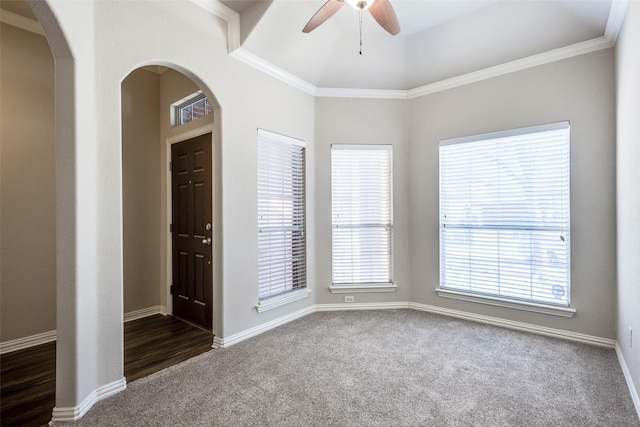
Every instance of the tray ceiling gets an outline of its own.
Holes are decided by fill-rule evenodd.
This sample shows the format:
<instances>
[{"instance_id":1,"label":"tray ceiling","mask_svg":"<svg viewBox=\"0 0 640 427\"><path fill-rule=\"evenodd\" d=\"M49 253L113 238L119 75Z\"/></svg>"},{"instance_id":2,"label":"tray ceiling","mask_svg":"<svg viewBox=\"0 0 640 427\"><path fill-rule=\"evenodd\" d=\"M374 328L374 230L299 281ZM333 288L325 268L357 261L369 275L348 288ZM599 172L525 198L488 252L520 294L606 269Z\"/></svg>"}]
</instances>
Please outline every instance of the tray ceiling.
<instances>
[{"instance_id":1,"label":"tray ceiling","mask_svg":"<svg viewBox=\"0 0 640 427\"><path fill-rule=\"evenodd\" d=\"M359 54L359 32L358 11L346 5L320 27L307 34L302 33L302 29L311 16L324 4L325 0L269 0L255 1L229 0L221 2L240 14L241 48L317 87L393 90L408 90L591 40L604 37L612 0L391 0L403 30L398 36L388 35L366 11L363 16L363 55Z\"/></svg>"}]
</instances>

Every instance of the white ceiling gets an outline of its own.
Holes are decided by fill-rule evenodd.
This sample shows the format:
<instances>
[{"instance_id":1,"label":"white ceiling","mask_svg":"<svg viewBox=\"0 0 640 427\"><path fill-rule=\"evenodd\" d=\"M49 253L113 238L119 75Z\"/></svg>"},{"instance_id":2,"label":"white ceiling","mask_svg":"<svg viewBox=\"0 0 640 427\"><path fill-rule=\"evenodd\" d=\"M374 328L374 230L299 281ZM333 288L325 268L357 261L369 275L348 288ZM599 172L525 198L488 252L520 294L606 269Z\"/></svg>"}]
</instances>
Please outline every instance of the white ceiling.
<instances>
[{"instance_id":1,"label":"white ceiling","mask_svg":"<svg viewBox=\"0 0 640 427\"><path fill-rule=\"evenodd\" d=\"M304 34L301 30L314 13L324 4L326 0L222 0L224 4L240 14L241 48L319 88L348 88L394 90L408 90L590 40L604 37L612 0L391 0L403 30L396 36L388 35L366 11L363 17L363 55L359 54L358 11L346 5L325 23L310 33Z\"/></svg>"},{"instance_id":2,"label":"white ceiling","mask_svg":"<svg viewBox=\"0 0 640 427\"><path fill-rule=\"evenodd\" d=\"M302 33L302 28L326 0L220 0L233 14L238 13L240 20L240 49L251 56L238 57L270 73L275 67L277 77L287 74L284 80L313 93L318 88L338 88L397 91L414 91L452 79L485 72L493 67L516 62L535 64L530 58L546 53L547 57L563 57L548 53L557 49L568 49L579 53L591 49L584 44L600 48L612 45L610 38L615 38L617 29L611 23L621 19L618 12L625 8L615 7L621 0L390 0L397 14L402 30L398 36L391 36L380 27L366 11L363 16L363 55L359 54L359 32L358 11L346 5L327 21L309 34ZM36 19L25 0L1 0L0 9L32 19ZM191 0L197 3L216 2L212 0Z\"/></svg>"}]
</instances>

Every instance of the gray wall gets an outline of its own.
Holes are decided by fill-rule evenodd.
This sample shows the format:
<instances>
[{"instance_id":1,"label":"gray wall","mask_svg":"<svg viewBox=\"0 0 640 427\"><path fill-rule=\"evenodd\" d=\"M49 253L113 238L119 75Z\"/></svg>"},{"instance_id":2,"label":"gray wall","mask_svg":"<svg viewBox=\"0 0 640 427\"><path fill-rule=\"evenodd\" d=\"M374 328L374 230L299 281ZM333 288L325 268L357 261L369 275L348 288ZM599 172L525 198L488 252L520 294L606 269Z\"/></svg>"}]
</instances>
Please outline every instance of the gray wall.
<instances>
[{"instance_id":1,"label":"gray wall","mask_svg":"<svg viewBox=\"0 0 640 427\"><path fill-rule=\"evenodd\" d=\"M56 330L55 168L54 75L53 59L45 37L2 23L1 52L1 169L1 280L0 341L4 342ZM166 304L166 291L163 260L165 239L166 201L162 158L165 150L166 138L213 121L213 115L179 128L171 128L169 122L170 104L198 90L197 86L185 76L171 69L161 75L142 69L134 70L121 84L122 115L122 137L124 272L123 296L125 313Z\"/></svg>"},{"instance_id":2,"label":"gray wall","mask_svg":"<svg viewBox=\"0 0 640 427\"><path fill-rule=\"evenodd\" d=\"M393 255L394 283L399 287L395 293L361 293L353 294L356 303L368 303L408 301L410 294L408 239L409 233L408 189L407 160L409 143L408 132L408 102L399 100L380 100L333 98L317 98L315 102L316 154L316 172L315 176L317 216L315 245L317 254L316 303L324 304L342 303L344 294L331 294L328 288L331 284L331 162L330 149L332 144L393 144L393 220L394 224Z\"/></svg>"},{"instance_id":3,"label":"gray wall","mask_svg":"<svg viewBox=\"0 0 640 427\"><path fill-rule=\"evenodd\" d=\"M405 253L412 301L461 309L610 338L614 337L615 314L614 59L610 49L413 100L406 107L389 108L393 129L402 128L399 110L409 113L408 140L406 178L406 201L395 201L397 214L404 208L408 219L395 221L404 230L397 243ZM309 157L309 224L316 224L316 203L328 201L315 196L315 169L327 164L315 161L315 126L324 122L316 119L315 98L228 56L227 23L213 17L191 2L75 2L51 0L33 3L53 47L56 70L56 94L57 175L57 266L58 374L70 381L57 382L56 403L59 414L71 413L98 390L121 390L124 386L122 375L122 297L122 145L121 82L133 69L160 61L181 71L219 101L220 185L222 265L218 304L223 314L214 318L214 327L221 338L258 330L272 321L311 309L313 297L258 314L254 308L257 298L256 172L256 128L261 128L307 140ZM432 291L437 285L437 141L442 138L558 120L572 120L573 236L573 302L579 313L570 320L439 300ZM329 255L315 255L315 245L310 248L310 289L317 291L326 284L316 284L315 264ZM358 127L389 131L374 120L379 112L370 119L356 117ZM314 231L328 232L310 227L308 241L315 242ZM341 121L354 120L353 114L344 114Z\"/></svg>"},{"instance_id":4,"label":"gray wall","mask_svg":"<svg viewBox=\"0 0 640 427\"><path fill-rule=\"evenodd\" d=\"M615 189L615 114L614 51L610 49L576 57L409 100L367 100L332 98L316 98L316 198L317 303L342 303L342 294L332 295L327 288L331 282L330 147L332 143L394 144L394 214L395 230L394 249L395 281L399 288L396 293L356 293L356 302L410 302L554 328L610 339L615 339L616 288ZM442 298L435 291L439 284L439 223L438 142L443 139L556 122L566 120L571 121L571 166L572 306L578 310L573 319Z\"/></svg>"},{"instance_id":5,"label":"gray wall","mask_svg":"<svg viewBox=\"0 0 640 427\"><path fill-rule=\"evenodd\" d=\"M617 340L636 388L636 398L640 393L640 317L640 136L640 54L640 2L630 2L617 46L617 176L618 298ZM633 348L629 334L629 327L633 330Z\"/></svg>"},{"instance_id":6,"label":"gray wall","mask_svg":"<svg viewBox=\"0 0 640 427\"><path fill-rule=\"evenodd\" d=\"M310 241L317 253L315 302L321 304L342 302L342 294L330 294L331 272L330 209L330 144L335 143L373 143L394 145L394 277L399 289L396 293L356 294L356 302L412 301L610 338L614 337L615 303L615 246L613 221L606 220L614 215L613 86L612 50L594 53L408 101L317 98L315 102L316 156L312 185L315 189L316 239ZM438 298L434 291L438 283L438 205L437 142L442 139L562 120L572 121L572 301L579 313L571 320ZM124 313L159 305L166 306L166 187L164 171L166 139L214 120L212 116L200 123L192 123L183 130L169 127L169 104L199 89L190 79L171 69L159 76L146 70L135 70L122 83L124 254ZM4 200L11 196L11 164L7 149L13 127L3 118L3 311L3 341L55 329L55 314L50 302L55 293L54 228L42 226L46 221L30 220L30 215L53 215L54 191L41 191L48 203L23 215L27 208ZM50 236L49 256L41 255L38 267L18 270L37 277L29 280L37 285L27 299L22 299L15 286L16 266L24 264L29 246L18 252L11 232L18 229L10 221L41 225L33 234ZM39 151L39 170L53 175L53 146ZM16 31L21 38L11 43L25 43L24 38L44 42L44 38L3 25L3 34ZM39 120L48 131L49 145L53 136L52 105L47 118ZM27 312L29 308L49 316L10 317ZM51 71L41 78L52 86ZM4 91L3 104L10 99L11 91ZM46 188L53 178L38 180ZM27 67L40 73L47 67ZM3 61L3 72L12 62ZM19 114L15 107L6 114ZM10 55L10 49L3 49L3 55Z\"/></svg>"},{"instance_id":7,"label":"gray wall","mask_svg":"<svg viewBox=\"0 0 640 427\"><path fill-rule=\"evenodd\" d=\"M415 99L410 101L410 129L409 186L410 238L412 301L419 303L607 338L615 338L616 287L615 266L615 127L614 51L609 49L544 65ZM443 139L535 125L565 120L571 121L571 305L578 310L574 318L565 318L442 298L433 291L439 284L438 142Z\"/></svg>"},{"instance_id":8,"label":"gray wall","mask_svg":"<svg viewBox=\"0 0 640 427\"><path fill-rule=\"evenodd\" d=\"M390 143L394 145L394 254L395 280L400 288L396 293L355 295L358 302L410 301L610 338L615 338L615 248L614 69L613 50L593 53L407 101L311 98L295 90L275 84L262 74L243 68L236 73L247 84L232 98L230 90L220 89L238 113L226 118L228 139L225 146L227 187L235 190L232 199L227 195L227 223L238 229L236 238L228 241L225 302L229 333L236 333L308 305L306 301L259 316L253 311L255 278L253 268L246 268L246 261L255 255L254 209L255 205L255 127L262 127L308 140L310 148L310 221L316 231L309 236L314 292L315 303L340 303L343 296L330 293L330 147L332 143ZM551 122L570 119L572 126L572 301L578 312L573 320L438 298L434 291L438 284L438 140L454 137ZM168 127L168 104L198 88L195 83L171 69L160 76L138 69L122 85L123 140L124 280L124 312L166 303L166 197L165 163L166 139L180 132ZM38 120L48 137L49 150L36 150L41 162L38 175L48 173L36 186L41 197L19 199L12 184L9 144L14 123L24 116L18 108L8 109L11 92L4 88L17 83L10 73L16 61L7 61L4 56L28 51L25 39L38 40L42 52L35 61L48 57L48 66L27 66L52 88L52 61L44 38L3 25L2 228L2 341L55 329L55 312L50 302L55 294L55 234L52 227L42 227L32 232L50 243L20 249L15 230L53 221L54 191L41 190L53 182L53 117ZM627 24L619 49L618 62L632 69L629 28ZM43 250L37 268L16 270L32 250ZM636 252L624 249L631 257L620 262L620 278L632 276ZM35 275L33 291L17 292L18 273ZM630 149L631 120L620 119L619 130L625 139L618 147ZM282 107L288 114L269 108L284 92L291 99L290 107ZM632 207L622 210L618 221L635 226ZM620 73L620 94L633 84L630 73ZM622 114L637 114L633 102L621 100ZM619 185L631 188L637 182L625 176L619 178ZM632 191L622 192L621 206L634 200ZM27 319L17 318L29 309L43 315ZM637 320L627 315L618 322L637 326ZM35 201L48 204L35 209L20 204ZM621 315L635 311L621 300ZM620 236L626 249L638 246ZM296 111L295 105L310 106L314 107ZM32 221L29 215L50 216ZM29 327L39 317L49 319ZM308 131L315 127L315 141ZM17 204L6 202L13 196ZM17 120L9 122L12 113Z\"/></svg>"},{"instance_id":9,"label":"gray wall","mask_svg":"<svg viewBox=\"0 0 640 427\"><path fill-rule=\"evenodd\" d=\"M56 199L55 176L54 99L54 62L46 39L42 36L0 23L0 121L0 232L1 240L0 271L0 341L4 342L37 334L56 330L56 226L55 209Z\"/></svg>"},{"instance_id":10,"label":"gray wall","mask_svg":"<svg viewBox=\"0 0 640 427\"><path fill-rule=\"evenodd\" d=\"M123 293L125 313L160 305L161 288L160 275L160 217L162 210L160 202L161 167L160 162L160 75L143 69L138 69L131 73L122 83L122 162L123 184L123 260L124 276Z\"/></svg>"}]
</instances>

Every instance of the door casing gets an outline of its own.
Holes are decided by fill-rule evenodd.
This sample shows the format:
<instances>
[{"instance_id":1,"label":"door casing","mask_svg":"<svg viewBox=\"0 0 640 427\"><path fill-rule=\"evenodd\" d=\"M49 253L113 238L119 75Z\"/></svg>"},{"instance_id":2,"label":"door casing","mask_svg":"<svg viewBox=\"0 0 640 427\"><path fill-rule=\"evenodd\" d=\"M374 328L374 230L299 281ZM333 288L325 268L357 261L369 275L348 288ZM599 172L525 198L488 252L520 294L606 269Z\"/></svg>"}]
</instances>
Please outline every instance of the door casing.
<instances>
[{"instance_id":1,"label":"door casing","mask_svg":"<svg viewBox=\"0 0 640 427\"><path fill-rule=\"evenodd\" d=\"M169 227L170 227L172 215L172 177L169 163L171 160L171 145L209 133L212 135L212 175L212 181L211 185L212 189L212 235L213 245L212 264L213 272L212 285L213 289L212 314L213 329L214 335L216 330L216 311L222 308L218 305L216 289L217 271L219 267L217 252L219 252L219 221L216 215L217 203L216 192L216 181L218 162L218 152L216 149L216 139L220 136L216 134L215 125L211 123L185 132L166 139L165 153L166 165L163 169L166 177L166 221L163 225L165 234L166 247L165 260L165 278L166 276L165 289L166 314L173 314L173 307L171 291L171 287L173 278L172 243L172 234Z\"/></svg>"}]
</instances>

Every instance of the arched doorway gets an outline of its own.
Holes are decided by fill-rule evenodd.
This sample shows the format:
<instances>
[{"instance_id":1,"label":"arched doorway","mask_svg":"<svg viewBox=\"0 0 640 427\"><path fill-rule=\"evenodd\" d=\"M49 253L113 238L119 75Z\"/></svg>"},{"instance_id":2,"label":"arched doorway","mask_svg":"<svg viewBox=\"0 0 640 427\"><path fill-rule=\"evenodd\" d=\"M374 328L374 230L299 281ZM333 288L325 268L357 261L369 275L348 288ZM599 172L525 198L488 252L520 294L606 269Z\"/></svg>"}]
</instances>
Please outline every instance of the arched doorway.
<instances>
[{"instance_id":1,"label":"arched doorway","mask_svg":"<svg viewBox=\"0 0 640 427\"><path fill-rule=\"evenodd\" d=\"M0 59L1 91L0 108L1 126L0 135L0 162L1 180L0 223L2 246L0 275L1 299L0 316L2 351L2 396L1 425L23 424L22 420L37 419L46 423L51 417L55 396L56 283L56 226L55 107L54 59L43 31L27 2L1 2L2 13ZM14 398L23 386L32 390L29 401Z\"/></svg>"},{"instance_id":2,"label":"arched doorway","mask_svg":"<svg viewBox=\"0 0 640 427\"><path fill-rule=\"evenodd\" d=\"M113 88L116 78L101 80L94 63L95 45L89 41L96 35L91 23L95 15L94 2L73 3L32 1L32 6L44 30L55 61L55 95L56 206L55 223L56 237L56 294L55 299L57 331L56 374L65 380L56 382L56 405L53 411L53 421L70 421L79 419L97 401L123 390L127 386L122 374L123 363L122 354L123 275L122 256L122 180L120 142L114 134L116 114L107 114L108 120L102 121L103 105L108 105L112 112L118 92ZM160 239L160 258L166 256L168 245ZM160 272L161 282L165 283L169 274ZM165 187L159 199L167 199ZM73 50L64 35L69 35ZM213 194L220 193L215 184ZM169 224L161 221L161 229Z\"/></svg>"},{"instance_id":3,"label":"arched doorway","mask_svg":"<svg viewBox=\"0 0 640 427\"><path fill-rule=\"evenodd\" d=\"M216 267L219 263L219 219L216 184L218 155L215 132L215 114L219 109L216 101L190 78L175 69L158 65L149 65L132 70L121 83L122 119L123 229L123 306L125 325L125 374L129 380L138 374L128 367L136 365L129 357L138 352L127 343L128 331L134 329L141 334L142 328L127 322L143 319L151 326L154 315L172 315L209 331L211 347L215 330L213 321L214 303L213 299ZM171 153L194 142L207 153L205 162L195 160L200 175L206 171L206 180L190 189L191 179L186 177L187 170L180 172L180 161L174 161L175 169L170 171ZM184 178L185 196L199 198L192 203L203 212L202 218L198 218L196 209L190 208L189 230L178 230L180 208L176 209L173 205L182 201L182 195L172 195L180 185L171 185L180 175ZM168 360L181 351L177 344L171 349L171 342L166 342L168 352L156 347L155 351ZM195 252L189 253L187 247L177 248L175 238L194 241ZM164 327L171 327L166 319L155 324L159 335ZM194 355L197 349L186 349L182 353L186 356ZM151 331L144 339L153 342L154 335ZM181 280L189 281L180 292ZM211 239L211 245L201 243L206 238ZM194 167L194 158L186 162ZM179 259L178 254L184 254L184 260Z\"/></svg>"},{"instance_id":4,"label":"arched doorway","mask_svg":"<svg viewBox=\"0 0 640 427\"><path fill-rule=\"evenodd\" d=\"M32 361L38 367L20 380L34 379L39 387L29 387L33 401L17 408L26 416L44 417L45 422L51 419L54 397L56 364L74 351L66 345L65 327L60 325L58 297L62 294L60 287L61 265L70 265L70 238L58 239L61 221L67 227L69 217L60 211L60 201L73 197L74 187L60 186L60 160L71 147L73 139L68 131L73 125L73 108L64 108L65 96L60 94L65 86L71 86L72 75L59 76L67 71L72 58L69 46L53 14L45 2L30 2L25 1L3 2L3 59L2 136L3 142L3 160L13 167L3 167L3 203L3 271L2 286L3 302L11 305L10 311L3 308L3 340L23 348L22 352L33 350L22 362ZM18 235L13 237L4 230L14 230ZM5 398L3 388L3 424ZM69 271L61 275L70 278ZM3 386L7 379L3 372ZM62 354L55 358L55 351ZM7 200L5 195L16 199Z\"/></svg>"}]
</instances>

